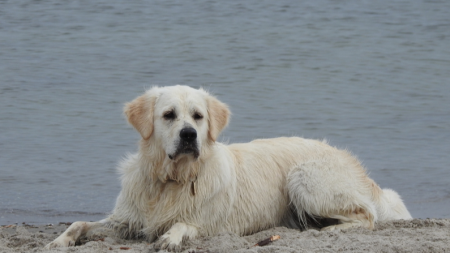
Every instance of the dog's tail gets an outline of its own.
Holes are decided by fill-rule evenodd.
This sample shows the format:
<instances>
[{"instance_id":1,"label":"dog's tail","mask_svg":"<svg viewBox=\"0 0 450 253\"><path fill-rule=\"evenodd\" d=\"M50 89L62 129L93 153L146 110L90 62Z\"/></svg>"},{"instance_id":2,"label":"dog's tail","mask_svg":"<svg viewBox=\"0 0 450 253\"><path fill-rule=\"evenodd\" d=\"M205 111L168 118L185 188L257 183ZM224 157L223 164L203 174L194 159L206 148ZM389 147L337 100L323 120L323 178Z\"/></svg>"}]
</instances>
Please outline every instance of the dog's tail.
<instances>
[{"instance_id":1,"label":"dog's tail","mask_svg":"<svg viewBox=\"0 0 450 253\"><path fill-rule=\"evenodd\" d=\"M379 222L380 221L397 220L401 219L408 220L413 218L407 209L398 193L393 190L389 189L382 189L382 192L376 202L377 206L376 208L377 210Z\"/></svg>"}]
</instances>

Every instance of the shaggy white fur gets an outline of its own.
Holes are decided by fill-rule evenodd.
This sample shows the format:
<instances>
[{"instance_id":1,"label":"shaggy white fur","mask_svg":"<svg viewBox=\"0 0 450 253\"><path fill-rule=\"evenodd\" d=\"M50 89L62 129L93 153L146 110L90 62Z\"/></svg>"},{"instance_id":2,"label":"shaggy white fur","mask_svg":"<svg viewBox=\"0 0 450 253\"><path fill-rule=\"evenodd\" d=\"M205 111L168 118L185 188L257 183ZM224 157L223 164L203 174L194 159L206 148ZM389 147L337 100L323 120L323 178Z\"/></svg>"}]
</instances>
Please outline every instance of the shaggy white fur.
<instances>
[{"instance_id":1,"label":"shaggy white fur","mask_svg":"<svg viewBox=\"0 0 450 253\"><path fill-rule=\"evenodd\" d=\"M183 240L200 236L229 232L246 235L279 225L294 227L306 226L309 221L323 218L336 219L336 223L322 229L328 230L343 229L355 226L373 228L376 221L396 219L412 219L398 194L388 189L383 190L368 176L360 162L348 152L329 146L326 142L294 137L256 140L249 143L225 145L216 141L219 134L228 123L230 113L227 106L203 90L198 90L185 86L154 87L125 106L125 113L130 123L142 136L138 153L130 155L121 163L122 187L112 214L104 220L92 223L76 222L47 247L69 246L90 230L100 226L112 228L120 237L131 238L143 236L152 242L156 240L155 248L180 251Z\"/></svg>"}]
</instances>

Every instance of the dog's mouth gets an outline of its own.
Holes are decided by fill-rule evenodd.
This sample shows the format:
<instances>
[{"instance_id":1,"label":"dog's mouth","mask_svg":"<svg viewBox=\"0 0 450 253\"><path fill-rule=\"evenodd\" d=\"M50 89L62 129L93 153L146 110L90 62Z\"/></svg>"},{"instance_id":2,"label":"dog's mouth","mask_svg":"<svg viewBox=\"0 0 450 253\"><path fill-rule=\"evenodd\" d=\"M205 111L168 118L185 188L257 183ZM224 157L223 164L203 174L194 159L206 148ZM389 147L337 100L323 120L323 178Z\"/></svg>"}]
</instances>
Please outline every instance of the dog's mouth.
<instances>
[{"instance_id":1,"label":"dog's mouth","mask_svg":"<svg viewBox=\"0 0 450 253\"><path fill-rule=\"evenodd\" d=\"M177 150L172 154L168 154L169 159L173 160L177 160L177 158L181 155L192 155L196 160L199 156L199 152L200 153L196 143L194 142L183 142L179 144Z\"/></svg>"}]
</instances>

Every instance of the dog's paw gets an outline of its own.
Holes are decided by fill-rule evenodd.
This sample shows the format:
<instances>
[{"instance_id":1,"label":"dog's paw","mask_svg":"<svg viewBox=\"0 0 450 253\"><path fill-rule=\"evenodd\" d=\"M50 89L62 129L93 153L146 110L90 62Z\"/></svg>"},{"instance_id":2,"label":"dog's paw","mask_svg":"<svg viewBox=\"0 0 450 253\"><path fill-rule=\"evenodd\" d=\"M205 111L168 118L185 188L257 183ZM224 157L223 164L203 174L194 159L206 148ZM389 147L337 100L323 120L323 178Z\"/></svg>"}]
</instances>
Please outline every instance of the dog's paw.
<instances>
[{"instance_id":1,"label":"dog's paw","mask_svg":"<svg viewBox=\"0 0 450 253\"><path fill-rule=\"evenodd\" d=\"M352 223L346 223L335 225L328 226L321 229L321 231L336 231L345 230L353 227L357 227L361 226L360 223L356 222Z\"/></svg>"},{"instance_id":2,"label":"dog's paw","mask_svg":"<svg viewBox=\"0 0 450 253\"><path fill-rule=\"evenodd\" d=\"M332 225L330 226L324 227L320 230L323 231L333 231L338 230L338 229L336 225Z\"/></svg>"},{"instance_id":3,"label":"dog's paw","mask_svg":"<svg viewBox=\"0 0 450 253\"><path fill-rule=\"evenodd\" d=\"M50 243L45 246L44 249L50 249L54 248L63 247L75 246L75 242L72 238L64 236L60 236Z\"/></svg>"},{"instance_id":4,"label":"dog's paw","mask_svg":"<svg viewBox=\"0 0 450 253\"><path fill-rule=\"evenodd\" d=\"M177 233L172 232L168 232L159 238L157 242L155 242L154 248L158 250L166 250L170 252L174 251L175 252L180 252L182 248L181 246L182 242L182 236Z\"/></svg>"}]
</instances>

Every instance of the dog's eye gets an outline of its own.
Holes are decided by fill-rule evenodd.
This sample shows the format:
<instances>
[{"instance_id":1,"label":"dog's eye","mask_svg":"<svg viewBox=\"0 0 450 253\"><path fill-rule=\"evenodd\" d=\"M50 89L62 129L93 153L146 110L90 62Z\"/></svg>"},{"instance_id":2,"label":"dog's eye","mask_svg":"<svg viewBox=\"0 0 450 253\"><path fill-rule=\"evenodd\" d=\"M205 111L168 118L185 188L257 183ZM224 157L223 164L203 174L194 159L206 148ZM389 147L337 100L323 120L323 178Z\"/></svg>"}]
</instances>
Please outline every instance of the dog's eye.
<instances>
[{"instance_id":1,"label":"dog's eye","mask_svg":"<svg viewBox=\"0 0 450 253\"><path fill-rule=\"evenodd\" d=\"M199 120L203 118L203 114L202 116L201 114L196 112L193 116L193 117L195 120Z\"/></svg>"},{"instance_id":2,"label":"dog's eye","mask_svg":"<svg viewBox=\"0 0 450 253\"><path fill-rule=\"evenodd\" d=\"M163 118L164 116L164 119L168 120L172 120L176 118L176 113L175 115L174 111L170 111L165 113L164 112Z\"/></svg>"}]
</instances>

